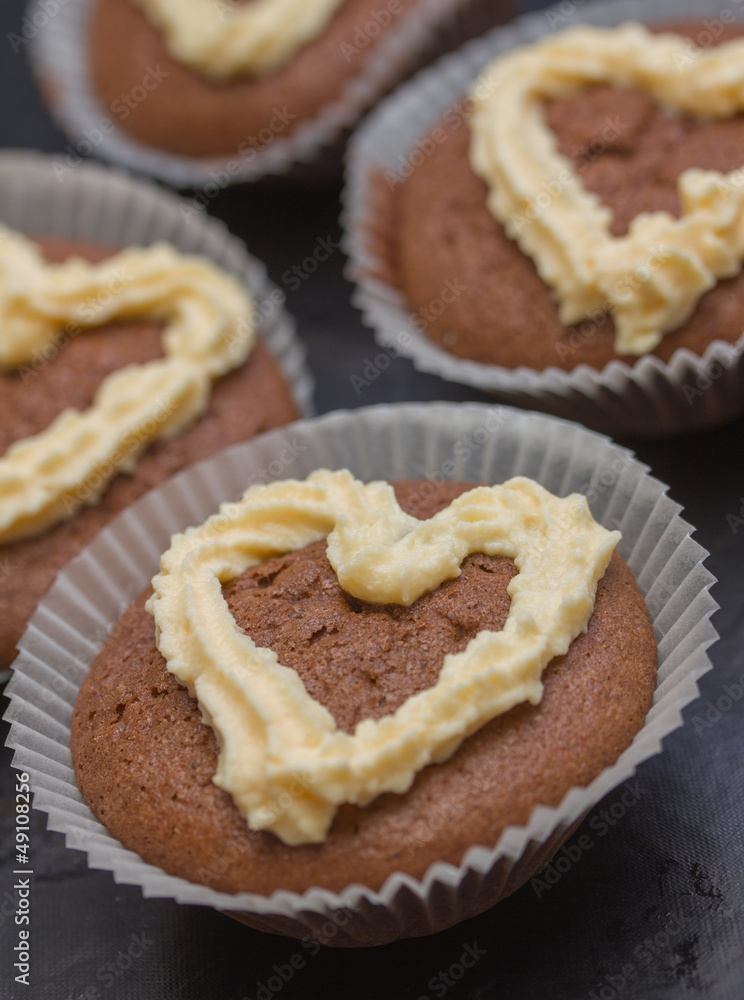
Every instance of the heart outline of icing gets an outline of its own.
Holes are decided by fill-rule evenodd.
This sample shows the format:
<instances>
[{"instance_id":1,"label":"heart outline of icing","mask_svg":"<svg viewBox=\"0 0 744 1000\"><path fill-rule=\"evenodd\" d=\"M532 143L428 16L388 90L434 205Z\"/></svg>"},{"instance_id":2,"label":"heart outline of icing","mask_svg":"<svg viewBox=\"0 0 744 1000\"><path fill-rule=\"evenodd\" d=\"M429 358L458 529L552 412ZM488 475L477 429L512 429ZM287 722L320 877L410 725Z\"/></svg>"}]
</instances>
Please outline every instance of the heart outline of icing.
<instances>
[{"instance_id":1,"label":"heart outline of icing","mask_svg":"<svg viewBox=\"0 0 744 1000\"><path fill-rule=\"evenodd\" d=\"M724 119L744 110L744 38L690 56L690 41L674 34L653 34L642 25L630 23L611 29L577 27L500 57L488 70L509 84L486 93L474 86L471 155L474 170L488 184L488 208L533 263L558 300L560 320L568 326L602 310L612 314L616 330L615 350L620 354L639 355L653 351L666 333L687 321L702 295L720 279L738 274L744 260L744 187L741 169L728 173L696 169L685 170L677 180L682 212L679 220L667 212L639 213L624 237L611 236L612 211L585 188L569 161L558 152L555 137L544 122L543 101L575 92L577 87L602 83L638 87L675 111ZM524 223L525 214L542 196L549 200Z\"/></svg>"},{"instance_id":2,"label":"heart outline of icing","mask_svg":"<svg viewBox=\"0 0 744 1000\"><path fill-rule=\"evenodd\" d=\"M175 59L216 79L227 79L245 73L266 73L281 67L297 51L320 33L344 0L255 0L247 6L224 3L221 11L219 3L208 4L202 0L134 0L164 37L171 54Z\"/></svg>"},{"instance_id":3,"label":"heart outline of icing","mask_svg":"<svg viewBox=\"0 0 744 1000\"><path fill-rule=\"evenodd\" d=\"M302 482L292 480L249 489L240 502L225 505L202 526L173 537L146 608L155 619L157 645L169 668L198 700L205 722L214 728L221 748L215 782L229 793L253 829L270 829L288 844L322 841L340 802L367 803L384 791L405 792L422 766L446 760L468 735L498 714L525 700L538 703L542 690L540 674L554 656L563 654L590 617L596 588L620 536L594 523L585 498L577 494L559 500L532 480L517 477L498 487L476 487L424 522L402 512L388 483L361 484L348 473L318 470ZM223 583L269 557L295 550L327 537L328 557L343 588L353 596L382 603L410 603L423 593L456 576L464 556L474 551L513 557L519 571L507 588L512 604L502 632L481 631L461 653L446 656L436 685L409 698L393 715L359 723L353 736L339 731L330 713L309 695L296 672L280 664L274 651L258 646L239 629L220 591ZM290 804L279 815L266 804L283 800L289 791ZM557 569L565 574L564 590L555 587ZM303 774L303 792L297 794L296 774Z\"/></svg>"},{"instance_id":4,"label":"heart outline of icing","mask_svg":"<svg viewBox=\"0 0 744 1000\"><path fill-rule=\"evenodd\" d=\"M213 380L246 361L255 340L254 307L251 297L235 278L221 272L206 258L182 255L166 243L124 250L96 265L75 257L60 265L46 265L34 244L18 233L0 226L0 366L14 370L30 364L48 348L57 353L56 339L67 323L77 330L101 326L119 319L146 319L165 322L162 338L164 357L144 364L126 366L105 377L87 411L65 410L44 431L13 443L0 458L0 545L30 537L73 515L82 504L95 502L117 472L132 470L141 452L152 442L175 436L203 413L209 402Z\"/></svg>"}]
</instances>

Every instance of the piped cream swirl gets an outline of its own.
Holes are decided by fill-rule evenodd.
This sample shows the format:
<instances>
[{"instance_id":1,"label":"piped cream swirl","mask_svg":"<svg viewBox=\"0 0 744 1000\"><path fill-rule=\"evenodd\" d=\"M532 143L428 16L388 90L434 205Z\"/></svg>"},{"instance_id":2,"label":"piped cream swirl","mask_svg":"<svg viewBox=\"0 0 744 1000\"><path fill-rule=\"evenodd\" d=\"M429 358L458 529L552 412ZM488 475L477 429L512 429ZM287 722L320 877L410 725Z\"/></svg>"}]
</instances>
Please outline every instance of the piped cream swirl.
<instances>
[{"instance_id":1,"label":"piped cream swirl","mask_svg":"<svg viewBox=\"0 0 744 1000\"><path fill-rule=\"evenodd\" d=\"M71 516L82 504L96 503L115 474L132 470L141 452L151 443L177 434L203 413L209 403L212 381L242 363L249 355L255 337L252 299L238 282L203 258L182 255L167 244L128 249L94 265L76 257L60 265L46 265L35 245L19 234L0 226L0 367L10 370L32 365L56 353L61 331L67 336L117 320L149 319L166 324L163 335L164 358L141 365L129 365L104 379L88 411L64 410L46 431L14 443L0 459L0 544L34 535Z\"/></svg>"},{"instance_id":2,"label":"piped cream swirl","mask_svg":"<svg viewBox=\"0 0 744 1000\"><path fill-rule=\"evenodd\" d=\"M699 169L684 170L677 181L682 214L678 219L666 212L643 213L634 219L625 237L611 236L612 211L584 187L568 160L557 151L556 141L545 122L542 103L549 99L571 95L583 87L602 83L643 89L669 110L705 117L727 118L744 111L744 38L707 50L695 50L690 40L671 34L653 34L638 23L612 29L577 27L500 57L487 70L484 79L499 75L499 88L474 85L471 154L472 169L488 184L488 208L524 252L533 259L540 275L557 296L561 321L570 325L604 309L612 314L616 330L615 350L620 354L639 355L655 350L665 334L687 321L702 295L720 279L738 274L744 260L744 179L741 170L727 174Z\"/></svg>"},{"instance_id":3,"label":"piped cream swirl","mask_svg":"<svg viewBox=\"0 0 744 1000\"><path fill-rule=\"evenodd\" d=\"M591 517L585 498L576 494L560 499L530 480L517 477L499 486L474 488L427 521L419 521L400 509L391 486L381 482L362 484L347 471L320 471L301 481L290 480L249 489L238 503L227 504L203 525L174 537L153 583L154 592L146 608L155 616L157 645L171 670L198 699L205 721L214 728L221 748L215 782L230 793L252 829L269 829L288 844L322 841L341 802L366 804L383 792L406 792L420 768L446 760L470 733L522 701L538 703L542 694L541 672L588 625L597 586L620 536L599 526ZM437 685L412 697L391 716L360 722L352 736L339 730L329 712L310 697L296 672L280 664L274 651L258 646L238 627L221 592L221 584L271 556L300 548L323 538L328 538L327 555L344 591L364 601L407 605L460 573L460 563L471 552L513 557L519 572L509 584L510 611L502 632L481 631L463 652L446 656Z\"/></svg>"},{"instance_id":4,"label":"piped cream swirl","mask_svg":"<svg viewBox=\"0 0 744 1000\"><path fill-rule=\"evenodd\" d=\"M254 0L246 5L229 0L133 0L163 34L169 52L175 60L213 78L224 80L246 74L265 74L286 64L299 49L320 35L344 0Z\"/></svg>"}]
</instances>

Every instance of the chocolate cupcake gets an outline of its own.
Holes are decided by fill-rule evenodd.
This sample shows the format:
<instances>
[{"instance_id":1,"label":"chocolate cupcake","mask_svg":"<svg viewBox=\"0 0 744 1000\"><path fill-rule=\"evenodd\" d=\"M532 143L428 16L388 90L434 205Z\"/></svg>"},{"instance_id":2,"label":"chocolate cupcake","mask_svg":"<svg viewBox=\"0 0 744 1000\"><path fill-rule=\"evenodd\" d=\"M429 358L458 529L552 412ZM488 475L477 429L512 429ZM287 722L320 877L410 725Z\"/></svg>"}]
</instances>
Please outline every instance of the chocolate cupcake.
<instances>
[{"instance_id":1,"label":"chocolate cupcake","mask_svg":"<svg viewBox=\"0 0 744 1000\"><path fill-rule=\"evenodd\" d=\"M90 30L90 61L93 85L101 103L120 118L121 127L138 142L180 155L205 159L221 157L250 160L281 136L289 137L336 98L400 20L416 16L423 0L413 0L388 17L381 17L367 0L335 0L297 4L289 18L281 3L253 0L265 22L273 4L276 9L277 25L248 24L240 31L239 18L252 16L251 4L225 4L223 9L206 6L201 27L190 10L171 15L158 0L98 0L92 11ZM138 88L150 67L158 68L147 86L147 98L137 102ZM212 30L217 37L201 50L197 42ZM186 22L191 14L193 37L184 22L168 30L180 16ZM250 36L263 28L266 37L254 42ZM182 34L185 56L174 51ZM246 51L242 60L238 51L241 43ZM127 104L121 98L134 94Z\"/></svg>"},{"instance_id":2,"label":"chocolate cupcake","mask_svg":"<svg viewBox=\"0 0 744 1000\"><path fill-rule=\"evenodd\" d=\"M77 699L72 725L72 754L79 788L96 815L126 847L170 873L227 893L250 892L269 895L278 888L303 892L316 886L338 892L354 881L377 891L394 870L421 879L435 861L459 865L468 847L494 843L508 826L526 823L536 805L557 806L572 787L586 785L620 756L643 725L656 683L656 643L644 601L626 564L616 554L600 578L587 627L544 671L544 691L537 705L524 702L480 726L447 760L419 769L406 792L374 795L365 805L342 804L327 831L301 813L289 823L297 799L311 798L313 814L325 781L309 767L263 797L261 809L275 813L264 832L250 826L227 788L225 760L230 757L230 724L214 703L197 701L177 682L155 643L155 621L140 600L127 610L93 664ZM261 562L223 585L223 595L239 629L298 675L308 695L331 714L337 732L358 739L364 720L388 720L386 755L391 753L395 715L412 697L427 692L433 699L447 657L464 654L485 631L501 633L511 608L507 588L517 573L513 559L476 552L463 560L460 575L419 596L410 606L361 600L344 591L328 559L324 541ZM395 484L395 496L405 513L427 520L474 485L422 481ZM423 744L436 724L436 712L416 739ZM482 487L472 494L474 506L491 492ZM218 768L217 730L224 755ZM203 724L199 707L215 728Z\"/></svg>"},{"instance_id":3,"label":"chocolate cupcake","mask_svg":"<svg viewBox=\"0 0 744 1000\"><path fill-rule=\"evenodd\" d=\"M393 0L381 8L365 0L252 0L200 5L173 4L171 0L74 0L34 39L32 59L52 110L77 143L95 135L96 153L151 172L175 184L219 185L287 171L293 164L315 161L313 169L296 171L297 176L320 177L339 164L339 143L347 129L384 93L430 59L512 14L514 4L506 0L495 7L480 0Z\"/></svg>"},{"instance_id":4,"label":"chocolate cupcake","mask_svg":"<svg viewBox=\"0 0 744 1000\"><path fill-rule=\"evenodd\" d=\"M575 18L548 13L541 26L533 17L496 32L426 73L385 107L354 141L347 207L352 274L361 284L356 299L382 339L393 340L423 368L610 429L655 434L718 422L740 410L739 375L744 289L739 241L721 237L739 213L741 164L744 160L744 118L736 98L709 85L713 58L739 63L736 48L701 56L708 42L739 45L743 29L728 21L714 37L698 22L674 24L655 36L641 26L601 27L640 13L635 5L606 3L585 6ZM672 5L662 2L643 9L643 21L671 15Z\"/></svg>"},{"instance_id":5,"label":"chocolate cupcake","mask_svg":"<svg viewBox=\"0 0 744 1000\"><path fill-rule=\"evenodd\" d=\"M307 398L301 375L301 356L261 274L225 235L209 225L193 233L215 258L223 254L254 290L253 300L238 281L203 257L180 254L167 244L117 253L110 248L120 237L135 241L137 224L148 240L168 231L179 208L177 200L101 170L87 171L59 188L50 162L41 157L8 155L0 165L0 211L16 225L43 233L43 207L48 208L50 224L69 235L30 240L12 229L4 229L0 258L6 317L0 342L0 476L4 482L0 527L0 560L6 570L0 580L0 666L8 667L30 615L60 569L125 507L184 467L226 446L297 418L296 387L303 405ZM166 332L158 320L167 315Z\"/></svg>"},{"instance_id":6,"label":"chocolate cupcake","mask_svg":"<svg viewBox=\"0 0 744 1000\"><path fill-rule=\"evenodd\" d=\"M581 488L600 522L623 535L600 583L590 627L544 673L544 697L516 701L477 730L469 722L457 741L437 718L401 752L374 757L377 726L385 727L386 739L407 739L399 721L453 682L470 683L468 651L483 628L496 634L517 597L513 564L507 559L472 551L459 576L418 597L406 589L405 606L381 606L355 587L408 586L406 573L357 574L332 537L324 551L325 507L313 492L311 525L294 531L293 549L263 532L262 561L253 561L239 506L230 502L206 525L170 542L167 537L213 512L219 497L236 497L249 469L269 469L285 442L275 431L187 471L137 504L88 549L84 566L68 568L44 603L39 619L56 667L41 690L25 677L40 649L32 632L11 686L11 719L22 710L25 726L10 736L18 748L30 726L40 732L63 710L68 728L74 697L73 750L81 789L109 832L82 809L76 792L63 808L54 783L55 824L91 861L155 894L215 906L258 928L299 936L332 922L327 944L374 944L442 929L495 903L541 869L590 807L659 747L662 736L680 723L679 707L696 694L695 676L709 665L701 650L714 634L707 620L714 604L701 594L711 581L672 501L627 453L579 427L499 407L429 405L370 408L293 425L294 458L286 457L283 472L300 492L321 488L303 478L321 463L366 479L409 480L395 489L413 525L454 501L449 513L421 523L441 532L466 483L502 481L528 473L563 496ZM228 663L216 618L201 656L176 663L168 634L202 615L196 603L185 616L177 583L181 556L201 552L199 538L207 531L213 556L239 530L248 569L236 564L222 590L240 644L251 635L264 668L252 676L266 693L277 681L275 652L288 685L281 719L302 715L278 741L266 733L278 755L234 781L219 753L256 764L262 756L236 746L209 694L200 705L220 732L219 742L200 718L199 707L164 665L163 655L197 696L220 691L215 676L197 676L210 662ZM113 630L85 681L93 655L70 657L80 641L55 627L63 605L79 636L102 617ZM300 733L326 724L349 764L338 771L334 754L307 757ZM276 483L255 493L268 520L281 533L306 502L300 495L271 514ZM656 701L645 715L654 686L654 642L647 615L672 624L660 653ZM169 545L150 605L160 628L160 654L142 590ZM370 752L365 770L375 786L354 789L357 754ZM188 556L190 578L201 579L201 556ZM266 779L269 799L256 800L254 782ZM239 715L244 711L237 688L227 703ZM252 740L258 730L240 724L238 738ZM140 597L116 626L122 603ZM28 769L29 752L19 748L16 763ZM35 800L45 809L46 775ZM346 755L351 731L363 742ZM101 592L100 573L117 582ZM215 660L208 651L213 638L222 652ZM334 492L333 517L344 505ZM110 767L120 775L114 784L105 777ZM642 583L645 606L630 574ZM696 602L695 622L684 612ZM484 713L487 695L474 699Z\"/></svg>"}]
</instances>

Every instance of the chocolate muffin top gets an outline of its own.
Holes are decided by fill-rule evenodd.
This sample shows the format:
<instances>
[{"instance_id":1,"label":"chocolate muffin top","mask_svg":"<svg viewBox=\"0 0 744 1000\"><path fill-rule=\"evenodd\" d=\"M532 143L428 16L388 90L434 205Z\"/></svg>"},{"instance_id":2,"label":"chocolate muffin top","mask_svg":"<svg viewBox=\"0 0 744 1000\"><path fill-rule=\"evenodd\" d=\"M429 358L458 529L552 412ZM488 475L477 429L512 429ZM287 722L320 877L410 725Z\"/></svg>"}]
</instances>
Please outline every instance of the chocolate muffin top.
<instances>
[{"instance_id":1,"label":"chocolate muffin top","mask_svg":"<svg viewBox=\"0 0 744 1000\"><path fill-rule=\"evenodd\" d=\"M539 277L533 263L508 236L486 206L487 185L473 172L469 160L470 130L465 116L446 116L438 126L446 138L439 140L406 180L391 191L385 179L379 178L377 194L387 236L370 235L388 260L383 277L401 288L411 312L429 337L454 355L512 368L524 365L538 370L551 366L570 370L583 363L599 370L617 357L633 365L639 358L615 354L614 323L608 313L595 315L574 326L562 325L551 290ZM744 166L744 115L721 121L699 120L664 110L644 93L611 86L599 86L546 103L546 120L556 137L559 151L567 158L583 184L614 211L613 236L625 234L632 219L641 212L667 211L678 217L677 176L692 167L729 172ZM744 270L732 278L720 281L702 298L690 319L666 336L653 353L666 362L679 347L700 355L714 339L736 343L742 335L744 311ZM684 24L664 27L697 39L702 25ZM742 34L742 28L732 24L716 39L719 43ZM663 262L649 246L649 260L639 263L655 269ZM459 295L442 295L448 283L458 282ZM429 307L433 302L441 304L436 313Z\"/></svg>"},{"instance_id":2,"label":"chocolate muffin top","mask_svg":"<svg viewBox=\"0 0 744 1000\"><path fill-rule=\"evenodd\" d=\"M133 473L116 476L98 505L80 508L69 521L62 522L41 535L0 547L0 667L8 666L15 656L15 647L33 610L62 567L85 547L106 523L150 489L188 465L209 456L224 447L295 419L298 415L288 387L274 359L259 341L254 347L245 365L216 381L207 413L195 424L173 440L157 442L142 456ZM15 442L44 430L65 408L86 409L92 401L99 384L112 372L130 363L142 363L162 356L161 327L152 323L128 322L62 336L49 358L13 371L0 370L0 456ZM74 253L93 261L110 255L110 249L52 240L39 240L49 261L60 261Z\"/></svg>"},{"instance_id":3,"label":"chocolate muffin top","mask_svg":"<svg viewBox=\"0 0 744 1000\"><path fill-rule=\"evenodd\" d=\"M98 0L91 19L90 44L92 80L101 102L109 110L112 121L141 142L174 153L198 157L223 156L246 157L271 144L278 136L290 136L300 125L340 98L344 83L360 71L387 30L396 30L400 18L412 15L421 0L407 0L400 13L382 28L376 20L374 33L364 30L378 8L368 0L345 0L321 35L301 48L285 66L260 77L243 76L224 83L214 83L171 58L161 34L130 0ZM147 98L136 99L149 72Z\"/></svg>"},{"instance_id":4,"label":"chocolate muffin top","mask_svg":"<svg viewBox=\"0 0 744 1000\"><path fill-rule=\"evenodd\" d=\"M406 795L384 794L365 807L342 805L325 842L291 847L267 832L251 832L228 794L212 783L219 750L213 731L201 721L198 706L170 673L155 645L153 620L143 609L146 593L127 612L96 659L77 699L72 726L72 748L79 787L95 814L124 845L169 872L226 892L248 891L266 894L280 888L301 891L317 884L336 891L355 881L377 889L397 869L420 878L434 860L458 863L471 844L493 845L506 825L526 822L536 804L557 805L570 787L585 784L616 759L642 725L655 687L656 648L646 606L625 563L615 554L600 584L588 631L574 640L566 656L554 658L544 674L545 692L540 706L520 705L472 734L448 762L423 769ZM475 555L463 561L461 576L420 597L410 608L365 604L341 591L321 542L255 566L222 588L237 624L259 644L273 648L281 663L297 671L309 693L330 711L339 727L350 733L359 721L392 713L410 696L435 684L445 655L462 650L479 631L502 629L510 604L506 588L516 571L511 559ZM397 500L407 512L421 518L431 516L467 488L468 484L397 483ZM297 794L302 794L304 775L296 775Z\"/></svg>"}]
</instances>

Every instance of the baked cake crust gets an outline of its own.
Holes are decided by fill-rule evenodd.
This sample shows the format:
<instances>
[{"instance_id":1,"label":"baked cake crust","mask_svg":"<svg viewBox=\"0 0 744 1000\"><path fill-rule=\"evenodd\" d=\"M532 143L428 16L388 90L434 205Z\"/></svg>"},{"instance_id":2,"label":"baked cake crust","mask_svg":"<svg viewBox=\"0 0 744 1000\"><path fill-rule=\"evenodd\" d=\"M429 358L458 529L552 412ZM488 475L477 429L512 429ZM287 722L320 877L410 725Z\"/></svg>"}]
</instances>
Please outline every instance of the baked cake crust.
<instances>
[{"instance_id":1,"label":"baked cake crust","mask_svg":"<svg viewBox=\"0 0 744 1000\"><path fill-rule=\"evenodd\" d=\"M506 234L486 206L487 184L471 170L468 152L470 134L467 122L445 119L439 126L447 135L392 193L385 178L378 178L379 231L369 235L388 260L382 277L401 288L411 313L415 315L429 337L454 355L511 368L523 366L539 369L554 366L568 371L583 363L599 370L618 357L631 365L639 359L614 352L614 326L610 317L592 317L572 327L563 326L550 290L539 277L533 263ZM615 212L614 235L623 235L634 216L643 211L680 212L675 183L679 174L691 166L728 172L744 166L744 114L727 121L700 122L663 112L646 94L602 85L573 97L548 102L546 120L556 135L560 152L569 159L586 188L596 193ZM737 343L744 327L744 272L720 282L702 298L688 322L666 335L653 353L665 362L681 347L700 355L714 339ZM704 26L687 23L664 25L664 29L697 38ZM664 258L651 246L647 260L638 263L656 269ZM717 42L742 35L741 27L727 26ZM456 296L441 294L455 282L461 292ZM436 301L444 307L435 316L429 306Z\"/></svg>"},{"instance_id":2,"label":"baked cake crust","mask_svg":"<svg viewBox=\"0 0 744 1000\"><path fill-rule=\"evenodd\" d=\"M536 803L557 805L571 785L585 785L619 756L642 725L655 687L656 647L646 606L626 564L615 554L598 588L595 609L586 634L575 639L566 656L555 658L544 673L545 695L539 708L524 704L495 719L467 739L448 762L423 769L406 795L384 794L366 807L341 806L325 843L289 847L270 833L250 831L228 794L212 783L218 749L214 733L201 722L198 706L168 670L154 643L154 620L142 609L149 590L129 609L94 662L80 692L72 721L72 750L79 787L95 814L124 845L169 872L225 892L249 891L268 895L278 888L302 891L316 884L337 892L355 881L377 889L395 869L421 878L431 863L442 859L458 864L469 846L494 844L505 825L526 822ZM237 621L259 643L269 644L284 664L295 668L310 692L348 732L362 718L383 716L411 695L435 683L445 654L462 648L480 628L501 628L509 609L506 587L516 569L510 559L473 555L463 562L463 576L420 598L410 609L368 605L343 595L319 543L254 567L222 589ZM402 507L419 518L433 515L470 484L413 482L395 484Z\"/></svg>"},{"instance_id":3,"label":"baked cake crust","mask_svg":"<svg viewBox=\"0 0 744 1000\"><path fill-rule=\"evenodd\" d=\"M271 134L261 142L260 133L268 129L276 136L288 136L304 122L315 117L320 109L338 99L347 80L357 73L387 29L367 38L368 43L363 49L353 41L378 8L368 0L345 0L321 35L300 49L286 65L262 77L243 76L225 83L213 83L170 57L161 34L129 0L99 0L93 12L90 35L92 81L102 104L111 111L111 119L140 142L178 154L199 157L246 155L249 151L273 141ZM121 100L141 86L150 66L157 70L158 84L133 108ZM400 14L392 19L389 30L394 30L399 20L413 13L421 0L407 0Z\"/></svg>"},{"instance_id":4,"label":"baked cake crust","mask_svg":"<svg viewBox=\"0 0 744 1000\"><path fill-rule=\"evenodd\" d=\"M173 440L156 443L142 456L133 474L116 476L98 505L79 509L72 518L38 536L0 547L0 566L8 569L0 575L0 666L8 666L15 657L15 647L31 614L61 568L77 555L111 519L149 490L192 463L212 455L220 449L296 419L298 414L289 388L274 358L258 340L246 364L216 382L208 410L197 423ZM14 442L44 430L64 408L87 408L102 380L113 371L131 363L143 363L162 355L160 327L156 324L126 322L95 331L83 331L64 345L48 365L42 364L12 372L0 371L0 456ZM94 261L109 256L111 250L57 240L39 240L49 261L61 261L74 252Z\"/></svg>"}]
</instances>

